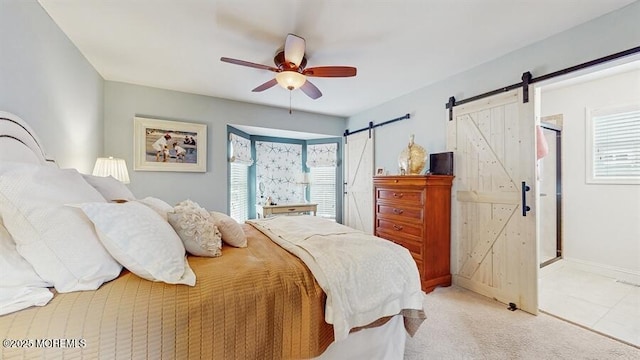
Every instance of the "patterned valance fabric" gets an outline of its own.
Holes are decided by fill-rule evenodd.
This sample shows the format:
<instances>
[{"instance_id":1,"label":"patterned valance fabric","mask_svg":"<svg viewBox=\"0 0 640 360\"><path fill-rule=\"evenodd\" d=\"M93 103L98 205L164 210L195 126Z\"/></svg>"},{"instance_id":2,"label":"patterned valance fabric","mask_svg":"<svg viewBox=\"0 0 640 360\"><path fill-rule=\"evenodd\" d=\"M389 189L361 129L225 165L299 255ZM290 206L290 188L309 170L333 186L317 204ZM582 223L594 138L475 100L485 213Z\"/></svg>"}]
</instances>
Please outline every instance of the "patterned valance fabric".
<instances>
[{"instance_id":1,"label":"patterned valance fabric","mask_svg":"<svg viewBox=\"0 0 640 360\"><path fill-rule=\"evenodd\" d=\"M250 140L237 135L230 132L230 141L231 145L229 161L232 162L242 164L249 166L253 165L253 160L251 154L251 144Z\"/></svg>"},{"instance_id":2,"label":"patterned valance fabric","mask_svg":"<svg viewBox=\"0 0 640 360\"><path fill-rule=\"evenodd\" d=\"M337 143L328 143L324 144L312 144L307 146L307 160L306 165L308 168L317 167L333 167L337 166Z\"/></svg>"},{"instance_id":3,"label":"patterned valance fabric","mask_svg":"<svg viewBox=\"0 0 640 360\"><path fill-rule=\"evenodd\" d=\"M296 175L302 172L302 144L281 143L261 141L255 141L256 153L256 184L262 183L265 189L264 194L256 193L256 203L259 203L270 196L276 204L298 203L303 201L303 186L299 185L296 180ZM264 195L264 199L259 197Z\"/></svg>"}]
</instances>

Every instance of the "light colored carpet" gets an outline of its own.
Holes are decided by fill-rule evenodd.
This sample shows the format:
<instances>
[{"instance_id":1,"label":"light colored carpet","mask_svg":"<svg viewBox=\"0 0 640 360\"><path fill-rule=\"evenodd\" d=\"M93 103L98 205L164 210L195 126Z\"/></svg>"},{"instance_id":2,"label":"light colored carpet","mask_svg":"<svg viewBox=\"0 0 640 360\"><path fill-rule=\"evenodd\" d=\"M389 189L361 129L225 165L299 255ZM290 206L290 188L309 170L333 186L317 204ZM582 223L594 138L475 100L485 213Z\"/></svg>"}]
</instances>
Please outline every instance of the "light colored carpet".
<instances>
[{"instance_id":1,"label":"light colored carpet","mask_svg":"<svg viewBox=\"0 0 640 360\"><path fill-rule=\"evenodd\" d=\"M566 359L640 359L640 349L620 342L545 314L534 316L519 310L513 312L508 310L506 305L480 295L455 286L444 288L437 288L431 293L426 295L424 304L427 318L413 339L408 337L404 360L431 359Z\"/></svg>"}]
</instances>

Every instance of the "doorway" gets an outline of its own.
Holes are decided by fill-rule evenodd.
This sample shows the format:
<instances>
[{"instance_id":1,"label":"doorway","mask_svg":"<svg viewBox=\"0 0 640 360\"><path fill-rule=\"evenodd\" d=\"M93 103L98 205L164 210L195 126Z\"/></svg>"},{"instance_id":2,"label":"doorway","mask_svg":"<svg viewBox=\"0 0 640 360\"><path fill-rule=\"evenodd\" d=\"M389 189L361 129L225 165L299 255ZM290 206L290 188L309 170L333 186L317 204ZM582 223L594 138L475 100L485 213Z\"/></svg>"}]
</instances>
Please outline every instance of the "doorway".
<instances>
[{"instance_id":1,"label":"doorway","mask_svg":"<svg viewBox=\"0 0 640 360\"><path fill-rule=\"evenodd\" d=\"M640 315L640 248L640 228L635 225L640 208L640 185L612 179L608 182L594 181L589 167L595 167L596 158L587 154L593 150L590 114L603 110L611 111L638 103L640 96L640 58L636 57L615 63L541 85L541 123L552 155L554 145L561 148L557 160L561 172L559 192L562 196L561 206L555 209L549 196L553 187L553 165L541 161L539 203L541 217L539 227L539 251L541 268L539 272L539 307L541 311L635 346L640 346L640 324L635 321ZM553 144L553 130L559 130L561 141ZM633 126L624 128L622 135L633 131ZM553 247L553 240L560 238L559 246ZM557 237L553 236L553 227L557 225ZM554 249L559 252L552 258ZM551 155L547 161L554 163Z\"/></svg>"},{"instance_id":2,"label":"doorway","mask_svg":"<svg viewBox=\"0 0 640 360\"><path fill-rule=\"evenodd\" d=\"M548 153L538 162L538 174L540 194L539 206L540 210L539 240L538 244L539 258L541 268L561 259L562 253L562 233L561 229L562 189L561 139L562 131L562 114L543 118L541 124L542 133L548 148Z\"/></svg>"}]
</instances>

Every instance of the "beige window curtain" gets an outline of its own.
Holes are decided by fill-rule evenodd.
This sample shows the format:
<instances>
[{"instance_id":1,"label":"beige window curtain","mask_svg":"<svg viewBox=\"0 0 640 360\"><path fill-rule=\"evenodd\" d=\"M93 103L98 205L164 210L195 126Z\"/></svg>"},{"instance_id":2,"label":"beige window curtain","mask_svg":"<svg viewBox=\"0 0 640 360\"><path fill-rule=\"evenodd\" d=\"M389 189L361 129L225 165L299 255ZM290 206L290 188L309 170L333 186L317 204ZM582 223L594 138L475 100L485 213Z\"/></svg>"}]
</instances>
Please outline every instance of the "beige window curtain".
<instances>
[{"instance_id":1,"label":"beige window curtain","mask_svg":"<svg viewBox=\"0 0 640 360\"><path fill-rule=\"evenodd\" d=\"M337 167L337 143L327 143L325 144L312 144L307 146L307 160L306 165L308 168L321 167Z\"/></svg>"},{"instance_id":2,"label":"beige window curtain","mask_svg":"<svg viewBox=\"0 0 640 360\"><path fill-rule=\"evenodd\" d=\"M254 163L251 155L251 144L250 140L237 135L230 132L230 140L231 148L229 160L231 162L245 165L250 166Z\"/></svg>"}]
</instances>

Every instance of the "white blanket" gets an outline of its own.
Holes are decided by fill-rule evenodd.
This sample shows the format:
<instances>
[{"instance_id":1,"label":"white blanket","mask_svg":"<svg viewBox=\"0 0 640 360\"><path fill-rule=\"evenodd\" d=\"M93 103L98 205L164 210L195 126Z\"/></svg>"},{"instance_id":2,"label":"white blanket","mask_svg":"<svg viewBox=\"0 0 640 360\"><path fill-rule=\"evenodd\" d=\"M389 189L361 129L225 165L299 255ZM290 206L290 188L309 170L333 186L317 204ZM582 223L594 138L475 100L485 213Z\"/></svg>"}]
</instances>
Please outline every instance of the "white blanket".
<instances>
[{"instance_id":1,"label":"white blanket","mask_svg":"<svg viewBox=\"0 0 640 360\"><path fill-rule=\"evenodd\" d=\"M327 296L325 315L325 322L333 324L335 340L339 341L346 338L352 328L367 325L382 317L398 314L402 309L411 309L422 310L423 296L417 267L408 250L391 242L339 224L314 216L280 216L246 221L268 236L276 243L302 260L310 270Z\"/></svg>"}]
</instances>

